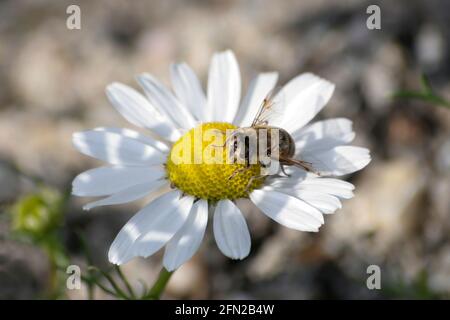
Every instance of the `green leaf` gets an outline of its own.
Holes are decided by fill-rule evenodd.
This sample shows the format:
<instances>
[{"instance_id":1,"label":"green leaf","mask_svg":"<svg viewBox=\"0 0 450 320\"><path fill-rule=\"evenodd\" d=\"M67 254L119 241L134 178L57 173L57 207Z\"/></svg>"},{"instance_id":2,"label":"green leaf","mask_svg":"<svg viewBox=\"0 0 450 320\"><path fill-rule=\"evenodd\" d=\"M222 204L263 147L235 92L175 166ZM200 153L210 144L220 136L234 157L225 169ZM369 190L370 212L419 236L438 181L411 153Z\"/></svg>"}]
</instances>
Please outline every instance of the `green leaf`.
<instances>
[{"instance_id":1,"label":"green leaf","mask_svg":"<svg viewBox=\"0 0 450 320\"><path fill-rule=\"evenodd\" d=\"M421 80L422 87L422 91L398 91L393 93L392 96L393 98L402 99L413 99L422 101L430 103L434 105L443 107L450 108L450 102L435 93L432 88L428 78L424 75L422 75Z\"/></svg>"}]
</instances>

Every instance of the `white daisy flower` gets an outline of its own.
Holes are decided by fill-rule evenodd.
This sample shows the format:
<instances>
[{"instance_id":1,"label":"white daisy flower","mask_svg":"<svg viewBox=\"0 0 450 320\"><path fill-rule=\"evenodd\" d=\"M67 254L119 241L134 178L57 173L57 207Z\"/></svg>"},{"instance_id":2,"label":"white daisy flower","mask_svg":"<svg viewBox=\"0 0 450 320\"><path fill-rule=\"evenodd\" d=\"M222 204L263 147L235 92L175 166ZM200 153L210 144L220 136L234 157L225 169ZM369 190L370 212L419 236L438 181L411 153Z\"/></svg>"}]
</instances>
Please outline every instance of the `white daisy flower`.
<instances>
[{"instance_id":1,"label":"white daisy flower","mask_svg":"<svg viewBox=\"0 0 450 320\"><path fill-rule=\"evenodd\" d=\"M350 120L339 118L309 123L330 99L334 89L333 84L310 73L301 74L287 83L280 91L284 98L283 116L270 124L284 129L290 133L295 142L295 158L311 163L320 176L297 168L289 168L290 177L272 176L247 184L261 167L257 164L230 180L230 175L243 164L175 164L170 156L195 136L195 128L223 131L251 125L264 98L276 85L278 73L261 73L253 79L245 96L241 101L241 81L239 68L234 54L230 51L214 54L211 62L206 97L197 76L185 63L171 65L172 92L150 74L142 74L137 78L147 97L124 84L114 83L107 87L107 96L119 113L135 126L149 130L153 134L146 136L133 130L103 127L73 134L73 144L81 153L109 163L108 165L81 173L73 180L73 195L104 198L86 205L86 209L107 205L127 203L163 190L162 194L139 211L124 226L111 245L108 256L111 263L120 265L137 256L148 257L165 246L163 263L166 270L173 271L193 256L199 247L204 235L210 211L213 216L213 229L216 242L223 254L233 259L243 259L249 254L251 245L250 235L245 218L235 202L238 198L253 202L264 214L286 227L302 231L316 232L324 222L323 214L331 214L341 207L340 200L353 197L353 184L331 177L352 173L365 167L370 161L369 149L348 145L355 137ZM200 147L203 151L208 145L200 141Z\"/></svg>"}]
</instances>

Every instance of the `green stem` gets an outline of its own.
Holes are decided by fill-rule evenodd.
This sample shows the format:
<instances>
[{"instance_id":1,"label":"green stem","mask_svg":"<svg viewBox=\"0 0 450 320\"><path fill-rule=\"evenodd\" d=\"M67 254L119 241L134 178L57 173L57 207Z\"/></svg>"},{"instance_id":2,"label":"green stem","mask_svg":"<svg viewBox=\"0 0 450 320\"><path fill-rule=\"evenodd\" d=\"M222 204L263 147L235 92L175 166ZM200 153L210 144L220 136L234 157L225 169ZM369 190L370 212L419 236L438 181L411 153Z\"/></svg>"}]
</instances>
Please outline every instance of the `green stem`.
<instances>
[{"instance_id":1,"label":"green stem","mask_svg":"<svg viewBox=\"0 0 450 320\"><path fill-rule=\"evenodd\" d=\"M136 299L136 297L131 285L130 284L128 280L125 276L121 270L119 266L115 265L115 269L120 278L124 284L129 294L132 299Z\"/></svg>"},{"instance_id":2,"label":"green stem","mask_svg":"<svg viewBox=\"0 0 450 320\"><path fill-rule=\"evenodd\" d=\"M102 290L106 293L112 296L117 297L117 294L113 291L109 289L104 286L99 282L95 282L96 285ZM88 277L82 276L81 275L81 279L86 283L94 283L92 279ZM92 300L93 298L93 289L94 287L92 285L92 299L89 300Z\"/></svg>"},{"instance_id":3,"label":"green stem","mask_svg":"<svg viewBox=\"0 0 450 320\"><path fill-rule=\"evenodd\" d=\"M81 245L82 250L85 256L87 262L89 266L90 266L94 265L91 253L87 244L87 241L84 235L80 230L76 230L76 233L79 238ZM91 281L86 282L87 286L87 290L88 300L93 300L94 298L94 288L95 282ZM88 269L88 273L89 279L93 278L92 270Z\"/></svg>"},{"instance_id":4,"label":"green stem","mask_svg":"<svg viewBox=\"0 0 450 320\"><path fill-rule=\"evenodd\" d=\"M125 293L118 285L114 280L108 273L104 271L99 269L100 273L105 277L112 287L116 293L116 296L126 300L129 300L128 296Z\"/></svg>"},{"instance_id":5,"label":"green stem","mask_svg":"<svg viewBox=\"0 0 450 320\"><path fill-rule=\"evenodd\" d=\"M89 282L86 282L87 288L87 296L88 300L93 300L94 298L94 286L92 282L91 281L87 281Z\"/></svg>"},{"instance_id":6,"label":"green stem","mask_svg":"<svg viewBox=\"0 0 450 320\"><path fill-rule=\"evenodd\" d=\"M59 296L58 291L59 291L58 284L59 284L58 273L57 265L54 257L53 256L53 252L49 254L50 274L50 296L53 300L54 299Z\"/></svg>"},{"instance_id":7,"label":"green stem","mask_svg":"<svg viewBox=\"0 0 450 320\"><path fill-rule=\"evenodd\" d=\"M168 271L164 268L163 268L159 274L159 275L156 281L153 286L150 290L146 295L144 295L143 299L148 299L159 300L169 280L173 273Z\"/></svg>"},{"instance_id":8,"label":"green stem","mask_svg":"<svg viewBox=\"0 0 450 320\"><path fill-rule=\"evenodd\" d=\"M50 269L50 290L49 294L52 299L60 298L63 293L61 280L58 273L60 265L65 265L68 259L61 244L58 242L59 240L55 234L49 234L46 238L42 240L41 245L48 256Z\"/></svg>"}]
</instances>

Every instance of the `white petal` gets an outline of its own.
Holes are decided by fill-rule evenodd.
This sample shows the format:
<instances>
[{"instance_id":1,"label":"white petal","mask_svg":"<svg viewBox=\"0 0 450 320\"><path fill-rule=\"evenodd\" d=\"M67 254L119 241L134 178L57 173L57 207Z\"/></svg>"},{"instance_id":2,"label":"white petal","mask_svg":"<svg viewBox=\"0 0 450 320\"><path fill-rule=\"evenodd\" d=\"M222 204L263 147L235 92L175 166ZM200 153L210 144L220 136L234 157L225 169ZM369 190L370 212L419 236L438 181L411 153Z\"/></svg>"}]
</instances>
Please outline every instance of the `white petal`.
<instances>
[{"instance_id":1,"label":"white petal","mask_svg":"<svg viewBox=\"0 0 450 320\"><path fill-rule=\"evenodd\" d=\"M190 67L186 63L174 64L171 67L171 78L174 91L181 103L183 103L198 121L205 121L206 103L206 98L198 78Z\"/></svg>"},{"instance_id":2,"label":"white petal","mask_svg":"<svg viewBox=\"0 0 450 320\"><path fill-rule=\"evenodd\" d=\"M166 246L163 262L165 268L169 271L173 271L179 267L193 256L199 248L205 233L208 217L208 202L205 200L198 200L192 207L191 211L187 220L183 226L169 242Z\"/></svg>"},{"instance_id":3,"label":"white petal","mask_svg":"<svg viewBox=\"0 0 450 320\"><path fill-rule=\"evenodd\" d=\"M281 100L285 102L285 113L280 123L274 123L273 125L279 126L288 131L293 132L301 128L305 125L324 107L331 97L334 90L334 85L331 83L317 76L310 73L307 73L300 75L290 81L280 90L279 95L283 95Z\"/></svg>"},{"instance_id":4,"label":"white petal","mask_svg":"<svg viewBox=\"0 0 450 320\"><path fill-rule=\"evenodd\" d=\"M228 50L228 51L217 53L213 56L209 70L208 83L208 113L207 120L211 121L232 122L236 114L239 105L241 90L241 81L239 67L234 54Z\"/></svg>"},{"instance_id":5,"label":"white petal","mask_svg":"<svg viewBox=\"0 0 450 320\"><path fill-rule=\"evenodd\" d=\"M148 195L152 192L161 187L168 184L166 180L160 180L154 181L141 183L134 185L122 190L117 192L110 196L87 204L82 208L85 210L90 210L96 207L108 205L113 205L126 203L134 201Z\"/></svg>"},{"instance_id":6,"label":"white petal","mask_svg":"<svg viewBox=\"0 0 450 320\"><path fill-rule=\"evenodd\" d=\"M136 139L112 132L100 131L93 130L74 133L72 141L76 149L86 155L117 165L144 166L148 166L160 164L165 162L166 156L161 152L155 148L145 144Z\"/></svg>"},{"instance_id":7,"label":"white petal","mask_svg":"<svg viewBox=\"0 0 450 320\"><path fill-rule=\"evenodd\" d=\"M131 123L139 127L146 128L152 131L163 138L169 141L176 141L180 136L179 132L175 128L167 119L167 118L157 111L144 96L132 88L120 83L113 83L107 87L106 92L109 99L112 104L121 115Z\"/></svg>"},{"instance_id":8,"label":"white petal","mask_svg":"<svg viewBox=\"0 0 450 320\"><path fill-rule=\"evenodd\" d=\"M154 253L167 243L182 226L186 220L194 199L191 197L181 197L181 192L177 190L167 193L156 199L138 212L129 220L116 237L110 248L108 255L110 262L116 264L122 264L137 256L141 256L146 257Z\"/></svg>"},{"instance_id":9,"label":"white petal","mask_svg":"<svg viewBox=\"0 0 450 320\"><path fill-rule=\"evenodd\" d=\"M222 253L226 256L233 259L243 259L249 254L251 245L250 234L245 219L240 211L232 201L228 200L219 201L215 210L213 222L214 236L217 244Z\"/></svg>"},{"instance_id":10,"label":"white petal","mask_svg":"<svg viewBox=\"0 0 450 320\"><path fill-rule=\"evenodd\" d=\"M352 198L354 194L353 195L354 186L350 183L342 180L331 178L321 178L323 177L316 178L312 178L308 177L300 182L301 183L291 185L290 189L301 190L307 190L307 191L320 193L329 194L336 196L340 198L347 199Z\"/></svg>"},{"instance_id":11,"label":"white petal","mask_svg":"<svg viewBox=\"0 0 450 320\"><path fill-rule=\"evenodd\" d=\"M316 232L320 226L324 223L323 217L320 211L305 202L301 200L286 194L272 190L258 189L260 190L255 190L250 194L250 198L257 207L269 217L286 227L302 231L311 231Z\"/></svg>"},{"instance_id":12,"label":"white petal","mask_svg":"<svg viewBox=\"0 0 450 320\"><path fill-rule=\"evenodd\" d=\"M304 201L316 208L325 214L330 214L335 212L336 210L341 208L342 206L338 198L335 196L325 193L321 193L309 190L295 189L275 189L281 192L291 195Z\"/></svg>"},{"instance_id":13,"label":"white petal","mask_svg":"<svg viewBox=\"0 0 450 320\"><path fill-rule=\"evenodd\" d=\"M149 74L144 74L138 77L138 81L145 91L146 94L151 103L158 109L158 111L166 115L178 128L182 128L188 130L196 126L196 122L193 116L184 105L180 103L176 97L171 93L167 87L166 87L155 78Z\"/></svg>"},{"instance_id":14,"label":"white petal","mask_svg":"<svg viewBox=\"0 0 450 320\"><path fill-rule=\"evenodd\" d=\"M316 122L293 133L292 136L296 143L296 153L301 155L304 151L309 153L327 150L339 145L350 143L354 139L355 134L352 130L352 123L350 120L342 118L338 118L334 119L330 119Z\"/></svg>"},{"instance_id":15,"label":"white petal","mask_svg":"<svg viewBox=\"0 0 450 320\"><path fill-rule=\"evenodd\" d=\"M145 167L134 167L112 166L108 166L106 167L100 167L86 171L78 175L72 182L72 194L79 196L99 196L110 195L122 190L126 189L134 185L146 182L151 182L159 179L165 176L165 171L161 166Z\"/></svg>"},{"instance_id":16,"label":"white petal","mask_svg":"<svg viewBox=\"0 0 450 320\"><path fill-rule=\"evenodd\" d=\"M123 136L137 140L145 144L155 148L164 153L169 153L170 149L167 144L163 142L142 134L136 131L124 128L108 127L99 127L92 130L97 131L114 133L119 134Z\"/></svg>"},{"instance_id":17,"label":"white petal","mask_svg":"<svg viewBox=\"0 0 450 320\"><path fill-rule=\"evenodd\" d=\"M353 197L354 186L350 183L342 180L331 178L325 178L318 176L313 176L309 173L298 178L293 177L273 179L264 189L279 191L293 196L303 200L326 214L332 213L342 207L339 198L348 199Z\"/></svg>"},{"instance_id":18,"label":"white petal","mask_svg":"<svg viewBox=\"0 0 450 320\"><path fill-rule=\"evenodd\" d=\"M311 163L314 169L318 171L322 176L331 175L338 176L352 173L365 167L371 160L370 154L368 149L359 147L349 146L338 146L328 151L305 153L301 154L301 160L306 161Z\"/></svg>"},{"instance_id":19,"label":"white petal","mask_svg":"<svg viewBox=\"0 0 450 320\"><path fill-rule=\"evenodd\" d=\"M259 110L264 99L267 95L275 86L277 82L278 77L278 73L274 72L268 73L261 73L251 81L245 97L242 101L237 114L233 122L236 125L241 127L250 126L252 122L256 116Z\"/></svg>"},{"instance_id":20,"label":"white petal","mask_svg":"<svg viewBox=\"0 0 450 320\"><path fill-rule=\"evenodd\" d=\"M342 208L340 200L336 197L332 195L299 190L292 195L296 196L313 206L325 214L332 214L338 209Z\"/></svg>"}]
</instances>

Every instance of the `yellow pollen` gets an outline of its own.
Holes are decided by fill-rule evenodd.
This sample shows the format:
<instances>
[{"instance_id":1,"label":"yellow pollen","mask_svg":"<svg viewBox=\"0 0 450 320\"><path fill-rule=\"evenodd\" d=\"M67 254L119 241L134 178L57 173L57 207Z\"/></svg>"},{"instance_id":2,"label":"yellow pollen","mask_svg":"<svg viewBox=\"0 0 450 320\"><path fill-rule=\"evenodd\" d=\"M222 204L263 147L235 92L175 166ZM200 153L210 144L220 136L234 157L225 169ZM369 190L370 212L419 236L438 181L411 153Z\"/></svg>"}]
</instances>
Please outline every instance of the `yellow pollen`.
<instances>
[{"instance_id":1,"label":"yellow pollen","mask_svg":"<svg viewBox=\"0 0 450 320\"><path fill-rule=\"evenodd\" d=\"M250 178L259 176L261 168L259 164L253 164L246 168L246 164L238 163L230 163L225 145L226 139L226 131L238 128L230 123L213 122L202 124L183 135L173 146L167 160L166 166L167 174L171 184L185 193L199 198L213 201L217 201L223 199L234 199L247 197L250 192L255 189L261 187L264 179L258 178L254 178L250 184Z\"/></svg>"}]
</instances>

